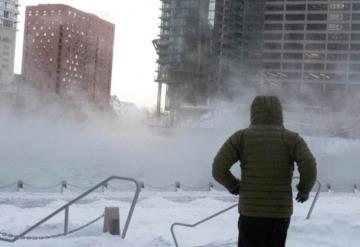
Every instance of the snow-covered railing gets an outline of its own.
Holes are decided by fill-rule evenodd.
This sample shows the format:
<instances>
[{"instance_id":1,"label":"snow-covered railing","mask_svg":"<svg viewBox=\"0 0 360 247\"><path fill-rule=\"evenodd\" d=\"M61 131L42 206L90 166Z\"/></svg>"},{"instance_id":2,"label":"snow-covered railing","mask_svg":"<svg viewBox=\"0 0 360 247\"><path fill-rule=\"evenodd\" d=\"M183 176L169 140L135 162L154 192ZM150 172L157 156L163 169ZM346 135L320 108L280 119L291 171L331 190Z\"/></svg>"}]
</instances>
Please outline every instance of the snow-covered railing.
<instances>
[{"instance_id":1,"label":"snow-covered railing","mask_svg":"<svg viewBox=\"0 0 360 247\"><path fill-rule=\"evenodd\" d=\"M214 214L193 224L179 223L177 222L172 224L170 230L176 247L180 247L179 246L175 233L175 226L180 226L184 227L193 228L225 213L234 208L238 206L238 204L235 204ZM306 217L307 220L309 220L313 211L315 205L318 199L321 189L321 185L320 181L317 180L316 182L318 186L316 193L308 213ZM294 177L293 180L299 179L298 177Z\"/></svg>"},{"instance_id":2,"label":"snow-covered railing","mask_svg":"<svg viewBox=\"0 0 360 247\"><path fill-rule=\"evenodd\" d=\"M0 185L0 192L16 192L14 191L23 192L59 192L63 193L67 191L73 191L86 190L92 187L91 186L82 184L78 184L70 182L64 180L58 183L46 185L33 184L23 180L19 180L19 181L5 185ZM161 192L168 191L178 192L185 191L196 191L200 192L211 191L221 191L225 189L219 185L211 181L207 183L201 184L194 184L183 182L177 181L172 183L162 184L151 184L139 181L141 188L147 191ZM343 185L328 183L324 183L324 186L322 186L322 192L348 192L359 193L360 183L357 183L349 181L349 183ZM100 192L113 191L129 191L132 187L117 187L110 184L105 184L97 190Z\"/></svg>"},{"instance_id":3,"label":"snow-covered railing","mask_svg":"<svg viewBox=\"0 0 360 247\"><path fill-rule=\"evenodd\" d=\"M75 230L69 231L68 227L69 223L69 210L70 206L82 199L91 193L102 187L108 183L113 180L121 180L131 182L136 185L136 189L129 212L126 221L121 237L125 238L135 208L141 189L141 184L136 180L132 178L121 177L117 176L113 176L108 178L96 185L89 189L85 192L79 196L69 202L41 220L23 232L17 235L2 233L1 235L10 237L8 238L0 238L0 241L14 242L20 239L31 239L33 240L50 238L49 236L45 237L24 237L41 225L60 213L61 212L65 211L64 224L64 232L61 234L59 234L50 237L54 237L64 236L73 232ZM102 215L79 229L82 229L87 226L94 222L95 222L103 217ZM22 184L17 186L23 186L25 183L19 183Z\"/></svg>"},{"instance_id":4,"label":"snow-covered railing","mask_svg":"<svg viewBox=\"0 0 360 247\"><path fill-rule=\"evenodd\" d=\"M36 185L26 182L23 180L18 180L17 182L2 186L0 184L0 192L9 192L13 191L22 192L52 192L59 191L63 193L68 190L74 189L77 190L86 190L92 188L91 186L81 185L73 183L68 182L64 180L58 183L50 185ZM170 184L158 185L152 185L139 181L141 188L152 191L175 191L173 192L182 191L211 191L216 188L213 182L208 183L203 185L189 185L178 181ZM101 192L105 192L106 190L111 189L115 191L129 190L132 187L119 187L113 186L105 182L99 189L101 189ZM220 187L216 189L224 190Z\"/></svg>"}]
</instances>

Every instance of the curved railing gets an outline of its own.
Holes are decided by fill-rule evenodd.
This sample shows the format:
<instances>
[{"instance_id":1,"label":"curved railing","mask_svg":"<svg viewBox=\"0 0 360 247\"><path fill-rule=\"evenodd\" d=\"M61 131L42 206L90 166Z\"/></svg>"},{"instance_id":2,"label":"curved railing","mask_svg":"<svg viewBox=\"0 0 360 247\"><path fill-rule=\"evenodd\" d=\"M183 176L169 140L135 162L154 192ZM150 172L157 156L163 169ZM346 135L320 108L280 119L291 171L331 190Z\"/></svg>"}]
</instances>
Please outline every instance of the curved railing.
<instances>
[{"instance_id":1,"label":"curved railing","mask_svg":"<svg viewBox=\"0 0 360 247\"><path fill-rule=\"evenodd\" d=\"M136 204L141 190L141 186L139 182L132 178L123 177L115 176L111 176L98 184L94 186L79 196L58 209L35 224L20 234L15 236L12 238L0 238L0 241L14 242L25 237L28 234L38 227L63 211L65 212L64 225L64 230L63 237L69 233L68 227L69 223L69 207L75 203L82 199L91 193L102 187L112 180L121 180L135 183L136 189L128 215L126 221L121 237L125 238L127 233Z\"/></svg>"},{"instance_id":2,"label":"curved railing","mask_svg":"<svg viewBox=\"0 0 360 247\"><path fill-rule=\"evenodd\" d=\"M318 187L316 191L316 193L309 210L307 215L306 218L308 220L309 220L314 209L316 203L320 194L321 188L322 186L319 180L316 180L316 185L317 183ZM294 179L298 179L298 180L301 178L297 177L292 178Z\"/></svg>"},{"instance_id":3,"label":"curved railing","mask_svg":"<svg viewBox=\"0 0 360 247\"><path fill-rule=\"evenodd\" d=\"M210 220L234 208L238 206L238 203L237 203L208 217L193 224L177 223L173 223L170 228L173 239L174 242L176 247L180 247L179 246L175 233L174 228L175 230L175 226L181 226L186 227L193 228ZM310 208L306 217L307 220L309 220L319 196L321 189L321 183L317 180L316 182L318 186L316 193ZM292 179L299 179L299 177L295 177Z\"/></svg>"}]
</instances>

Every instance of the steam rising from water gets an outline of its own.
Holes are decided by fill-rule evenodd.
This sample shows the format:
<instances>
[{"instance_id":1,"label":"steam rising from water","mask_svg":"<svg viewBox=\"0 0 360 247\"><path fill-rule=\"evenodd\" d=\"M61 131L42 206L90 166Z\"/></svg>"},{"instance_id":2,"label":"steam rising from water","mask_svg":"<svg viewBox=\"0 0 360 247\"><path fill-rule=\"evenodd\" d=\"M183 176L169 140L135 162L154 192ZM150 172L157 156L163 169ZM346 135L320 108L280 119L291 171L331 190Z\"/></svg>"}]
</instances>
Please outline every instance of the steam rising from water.
<instances>
[{"instance_id":1,"label":"steam rising from water","mask_svg":"<svg viewBox=\"0 0 360 247\"><path fill-rule=\"evenodd\" d=\"M98 120L77 121L64 119L55 121L42 117L22 117L6 114L1 114L0 120L2 124L0 131L1 147L0 164L1 164L0 185L11 183L21 179L36 185L50 185L65 180L81 185L91 185L110 175L129 176L137 178L155 186L167 185L179 181L191 186L206 185L211 180L211 166L213 157L225 139L238 129L247 127L249 122L249 108L245 105L241 110L223 111L206 119L170 129L148 126L144 118L131 119L123 117L118 120ZM358 164L360 145L360 141L337 138L313 137L305 137L310 147L314 152L318 162L319 172L319 177L323 184L331 183L333 188L351 190L354 183L360 181L360 168ZM239 174L238 165L233 172ZM290 122L285 113L285 122Z\"/></svg>"}]
</instances>

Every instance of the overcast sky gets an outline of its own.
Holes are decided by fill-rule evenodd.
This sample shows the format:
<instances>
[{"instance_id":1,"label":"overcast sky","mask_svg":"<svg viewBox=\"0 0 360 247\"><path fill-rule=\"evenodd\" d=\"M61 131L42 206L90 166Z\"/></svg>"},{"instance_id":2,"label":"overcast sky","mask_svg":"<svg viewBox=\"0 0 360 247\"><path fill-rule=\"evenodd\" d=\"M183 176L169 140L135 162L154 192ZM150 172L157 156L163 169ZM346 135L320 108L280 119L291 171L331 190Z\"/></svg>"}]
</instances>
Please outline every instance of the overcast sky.
<instances>
[{"instance_id":1,"label":"overcast sky","mask_svg":"<svg viewBox=\"0 0 360 247\"><path fill-rule=\"evenodd\" d=\"M21 64L23 41L25 6L31 5L55 3L66 4L84 11L92 13L115 24L116 28L114 54L113 72L112 77L112 94L116 95L122 100L136 103L138 106L153 107L156 103L157 85L154 81L156 66L156 60L157 56L152 44L152 40L156 38L159 32L160 0L102 0L100 1L88 0L19 0L20 8L19 22L17 38L15 73L20 73L21 69Z\"/></svg>"}]
</instances>

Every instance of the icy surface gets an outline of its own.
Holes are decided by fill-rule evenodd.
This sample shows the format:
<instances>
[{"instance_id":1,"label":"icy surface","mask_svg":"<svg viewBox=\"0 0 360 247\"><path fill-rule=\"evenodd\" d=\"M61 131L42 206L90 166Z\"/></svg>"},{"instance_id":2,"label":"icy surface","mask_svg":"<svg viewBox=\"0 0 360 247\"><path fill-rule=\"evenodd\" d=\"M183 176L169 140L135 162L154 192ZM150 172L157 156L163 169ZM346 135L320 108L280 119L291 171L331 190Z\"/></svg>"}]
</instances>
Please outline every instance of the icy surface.
<instances>
[{"instance_id":1,"label":"icy surface","mask_svg":"<svg viewBox=\"0 0 360 247\"><path fill-rule=\"evenodd\" d=\"M169 229L172 222L194 223L237 202L237 198L220 191L206 192L150 192L145 190L142 194L125 241L120 238L101 233L102 229L102 221L76 234L58 239L39 241L30 241L22 240L13 244L0 242L0 247L88 247L159 247L174 246ZM292 247L344 247L360 247L360 194L321 193L321 196L310 220L304 220L311 203L295 204L295 211L289 231L287 246ZM14 233L18 233L59 207L75 196L75 193L55 194L37 193L0 193L0 222L1 230ZM234 209L204 224L192 229L177 228L176 232L181 246L219 246L225 243L230 243L226 246L235 247L237 236L237 210ZM119 206L121 213L121 223L124 224L131 197L131 193L119 192L94 193L86 200L70 208L70 229L76 228L101 214L106 206ZM63 213L29 235L42 235L58 233L63 230ZM31 201L35 206L29 206Z\"/></svg>"}]
</instances>

